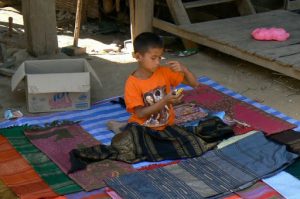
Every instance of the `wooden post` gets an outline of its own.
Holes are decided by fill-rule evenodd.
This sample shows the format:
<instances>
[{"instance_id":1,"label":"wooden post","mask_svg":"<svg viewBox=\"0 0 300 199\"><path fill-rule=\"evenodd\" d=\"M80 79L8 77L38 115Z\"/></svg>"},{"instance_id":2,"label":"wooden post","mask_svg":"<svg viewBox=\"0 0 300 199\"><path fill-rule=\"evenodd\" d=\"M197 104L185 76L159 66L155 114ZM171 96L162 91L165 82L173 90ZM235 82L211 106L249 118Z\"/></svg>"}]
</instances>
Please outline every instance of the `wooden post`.
<instances>
[{"instance_id":1,"label":"wooden post","mask_svg":"<svg viewBox=\"0 0 300 199\"><path fill-rule=\"evenodd\" d=\"M154 9L154 0L131 0L129 1L130 5L130 10L131 30L131 37L132 41L133 41L135 37L139 34L143 32L152 32L153 29L152 24L153 15Z\"/></svg>"},{"instance_id":2,"label":"wooden post","mask_svg":"<svg viewBox=\"0 0 300 199\"><path fill-rule=\"evenodd\" d=\"M77 0L77 4L76 17L75 21L74 36L74 40L73 45L74 47L78 47L78 40L80 33L81 22L82 10L83 3L82 0Z\"/></svg>"},{"instance_id":3,"label":"wooden post","mask_svg":"<svg viewBox=\"0 0 300 199\"><path fill-rule=\"evenodd\" d=\"M241 16L255 14L256 12L250 0L237 0L236 3L238 10Z\"/></svg>"},{"instance_id":4,"label":"wooden post","mask_svg":"<svg viewBox=\"0 0 300 199\"><path fill-rule=\"evenodd\" d=\"M119 13L121 9L121 7L120 2L121 4L120 0L116 0L115 2L116 6L115 5L116 9L116 13L117 11Z\"/></svg>"},{"instance_id":5,"label":"wooden post","mask_svg":"<svg viewBox=\"0 0 300 199\"><path fill-rule=\"evenodd\" d=\"M181 0L167 0L167 3L171 14L175 24L178 25L191 24L190 20ZM198 46L197 44L191 41L184 39L182 39L183 45L184 43L185 48L197 48Z\"/></svg>"},{"instance_id":6,"label":"wooden post","mask_svg":"<svg viewBox=\"0 0 300 199\"><path fill-rule=\"evenodd\" d=\"M22 7L24 23L26 38L27 36L27 46L28 52L35 56L56 54L58 51L58 46L56 28L56 17L55 4L55 0L22 0Z\"/></svg>"},{"instance_id":7,"label":"wooden post","mask_svg":"<svg viewBox=\"0 0 300 199\"><path fill-rule=\"evenodd\" d=\"M284 8L288 10L296 10L300 9L300 0L285 0L284 3Z\"/></svg>"},{"instance_id":8,"label":"wooden post","mask_svg":"<svg viewBox=\"0 0 300 199\"><path fill-rule=\"evenodd\" d=\"M114 4L113 0L104 0L103 3L103 10L104 14L108 14L112 12L114 9Z\"/></svg>"},{"instance_id":9,"label":"wooden post","mask_svg":"<svg viewBox=\"0 0 300 199\"><path fill-rule=\"evenodd\" d=\"M8 36L11 37L12 37L12 30L13 22L13 18L11 17L9 17L8 20L9 21L8 26Z\"/></svg>"}]
</instances>

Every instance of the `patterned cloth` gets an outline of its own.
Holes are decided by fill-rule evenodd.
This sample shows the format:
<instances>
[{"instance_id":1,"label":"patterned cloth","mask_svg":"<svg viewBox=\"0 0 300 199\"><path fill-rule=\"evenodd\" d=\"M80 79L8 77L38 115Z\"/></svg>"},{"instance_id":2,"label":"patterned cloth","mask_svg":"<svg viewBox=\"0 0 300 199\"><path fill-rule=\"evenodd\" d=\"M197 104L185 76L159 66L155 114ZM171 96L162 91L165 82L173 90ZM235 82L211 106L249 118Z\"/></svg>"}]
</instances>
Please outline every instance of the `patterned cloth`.
<instances>
[{"instance_id":1,"label":"patterned cloth","mask_svg":"<svg viewBox=\"0 0 300 199\"><path fill-rule=\"evenodd\" d=\"M263 182L261 181L259 181L252 186L244 190L240 191L235 194L239 195L242 199L279 199L283 199L285 198L272 188Z\"/></svg>"},{"instance_id":2,"label":"patterned cloth","mask_svg":"<svg viewBox=\"0 0 300 199\"><path fill-rule=\"evenodd\" d=\"M215 139L222 138L226 136L231 136L233 133L232 129L225 124L218 118L212 118L193 128L189 131L185 128L174 125L175 126L168 126L162 131L157 131L141 125L132 123L129 123L123 132L116 135L113 139L111 146L101 145L80 149L74 150L70 153L72 162L72 172L85 167L89 163L106 159L110 159L133 163L147 160L148 161L152 161L171 160L183 158L189 158L199 156L208 150L216 146L217 142L206 143L203 139Z\"/></svg>"},{"instance_id":3,"label":"patterned cloth","mask_svg":"<svg viewBox=\"0 0 300 199\"><path fill-rule=\"evenodd\" d=\"M297 159L297 161L291 165L286 169L285 168L285 172L286 172L292 175L300 180L300 159Z\"/></svg>"},{"instance_id":4,"label":"patterned cloth","mask_svg":"<svg viewBox=\"0 0 300 199\"><path fill-rule=\"evenodd\" d=\"M283 169L292 162L298 156L285 150L285 146L277 144L266 139L262 133L255 133L233 144L218 150L210 150L200 157L186 160L181 162L177 165L172 165L150 171L144 171L136 173L124 175L117 178L111 179L106 181L109 187L113 188L122 198L191 198L219 197L226 194L243 189L250 186L256 181L266 176L272 175Z\"/></svg>"},{"instance_id":5,"label":"patterned cloth","mask_svg":"<svg viewBox=\"0 0 300 199\"><path fill-rule=\"evenodd\" d=\"M287 145L288 149L293 152L299 154L300 154L300 133L292 130L289 130L276 134L270 136L271 139L279 143Z\"/></svg>"},{"instance_id":6,"label":"patterned cloth","mask_svg":"<svg viewBox=\"0 0 300 199\"><path fill-rule=\"evenodd\" d=\"M25 126L21 126L19 127L15 127L3 129L0 129L0 134L6 137L9 141L21 155L22 155L41 177L56 193L61 195L80 191L83 189L75 183L65 174L61 171L59 167L54 163L43 153L37 148L28 140L24 134L24 130L29 127Z\"/></svg>"},{"instance_id":7,"label":"patterned cloth","mask_svg":"<svg viewBox=\"0 0 300 199\"><path fill-rule=\"evenodd\" d=\"M87 192L82 191L82 192L75 193L66 195L65 197L68 199L111 199L111 197L109 197L109 196L106 192L104 188L100 189L98 189L93 191Z\"/></svg>"},{"instance_id":8,"label":"patterned cloth","mask_svg":"<svg viewBox=\"0 0 300 199\"><path fill-rule=\"evenodd\" d=\"M71 150L85 147L89 147L100 143L84 130L83 130L79 124L67 124L65 125L60 125L53 127L45 128L39 128L31 130L26 130L25 134L30 141L37 147L47 155L51 160L55 162L64 173L68 173L71 167L71 163L69 157L69 153ZM90 164L88 168L84 170L69 174L69 177L82 187L84 190L89 191L94 189L101 188L105 186L103 179L111 177L115 177L125 173L135 171L129 164L115 161L107 160L106 161ZM36 128L31 126L30 128Z\"/></svg>"},{"instance_id":9,"label":"patterned cloth","mask_svg":"<svg viewBox=\"0 0 300 199\"><path fill-rule=\"evenodd\" d=\"M0 180L8 187L18 196L23 199L43 198L52 197L58 196L52 190L40 177L28 163L22 157L13 147L5 137L0 136Z\"/></svg>"},{"instance_id":10,"label":"patterned cloth","mask_svg":"<svg viewBox=\"0 0 300 199\"><path fill-rule=\"evenodd\" d=\"M217 145L217 148L220 149L225 147L231 144L233 144L238 141L245 138L246 137L253 134L259 132L257 131L250 131L250 132L243 134L234 136L229 138L225 140L224 140Z\"/></svg>"},{"instance_id":11,"label":"patterned cloth","mask_svg":"<svg viewBox=\"0 0 300 199\"><path fill-rule=\"evenodd\" d=\"M263 181L271 187L273 188L285 198L288 199L299 199L300 197L300 191L299 193L300 187L300 181L296 178L288 173L284 171L283 171L278 174L274 176L267 178L263 179Z\"/></svg>"},{"instance_id":12,"label":"patterned cloth","mask_svg":"<svg viewBox=\"0 0 300 199\"><path fill-rule=\"evenodd\" d=\"M191 103L186 103L182 104L174 106L175 116L175 124L180 125L193 121L205 118L205 117L209 114L202 109L202 108L195 104Z\"/></svg>"},{"instance_id":13,"label":"patterned cloth","mask_svg":"<svg viewBox=\"0 0 300 199\"><path fill-rule=\"evenodd\" d=\"M259 109L244 102L237 100L232 97L205 85L200 85L197 89L184 92L184 102L188 102L197 104L203 108L212 111L225 111L228 116L238 121L249 125L257 130L265 132L268 135L281 132L285 130L291 129L297 127L292 124L271 115Z\"/></svg>"}]
</instances>

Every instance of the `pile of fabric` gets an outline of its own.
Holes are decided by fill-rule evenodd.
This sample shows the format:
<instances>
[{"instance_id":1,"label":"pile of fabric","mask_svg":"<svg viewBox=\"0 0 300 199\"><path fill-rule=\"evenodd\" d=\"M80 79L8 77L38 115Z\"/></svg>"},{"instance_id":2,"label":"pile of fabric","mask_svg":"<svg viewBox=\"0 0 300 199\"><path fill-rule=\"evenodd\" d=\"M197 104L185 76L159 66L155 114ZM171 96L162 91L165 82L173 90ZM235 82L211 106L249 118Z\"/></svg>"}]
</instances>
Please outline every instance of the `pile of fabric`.
<instances>
[{"instance_id":1,"label":"pile of fabric","mask_svg":"<svg viewBox=\"0 0 300 199\"><path fill-rule=\"evenodd\" d=\"M94 105L91 110L81 111L72 111L36 117L24 117L16 120L0 122L0 198L10 199L15 198L59 198L167 198L225 198L229 199L248 198L300 198L300 161L297 157L300 153L300 122L288 117L272 108L256 103L242 96L227 89L207 78L203 77L199 79L203 85L195 90L186 91L184 103L175 108L177 126L169 127L162 133L143 131L140 126L130 125L120 134L116 135L105 127L106 122L111 120L126 121L129 116L124 107L106 100Z\"/></svg>"}]
</instances>

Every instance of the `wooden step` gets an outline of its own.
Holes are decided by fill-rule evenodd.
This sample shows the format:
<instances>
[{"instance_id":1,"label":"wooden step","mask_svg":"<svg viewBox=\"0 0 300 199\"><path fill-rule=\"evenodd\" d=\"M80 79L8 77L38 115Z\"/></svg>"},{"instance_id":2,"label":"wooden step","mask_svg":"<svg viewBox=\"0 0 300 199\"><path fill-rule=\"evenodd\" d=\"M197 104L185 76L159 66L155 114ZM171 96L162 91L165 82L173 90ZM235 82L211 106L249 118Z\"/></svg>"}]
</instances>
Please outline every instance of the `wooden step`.
<instances>
[{"instance_id":1,"label":"wooden step","mask_svg":"<svg viewBox=\"0 0 300 199\"><path fill-rule=\"evenodd\" d=\"M196 1L183 3L183 4L186 9L198 7L213 5L223 3L232 2L236 0L198 0Z\"/></svg>"},{"instance_id":2,"label":"wooden step","mask_svg":"<svg viewBox=\"0 0 300 199\"><path fill-rule=\"evenodd\" d=\"M290 10L299 10L300 8L300 0L285 0L285 9Z\"/></svg>"}]
</instances>

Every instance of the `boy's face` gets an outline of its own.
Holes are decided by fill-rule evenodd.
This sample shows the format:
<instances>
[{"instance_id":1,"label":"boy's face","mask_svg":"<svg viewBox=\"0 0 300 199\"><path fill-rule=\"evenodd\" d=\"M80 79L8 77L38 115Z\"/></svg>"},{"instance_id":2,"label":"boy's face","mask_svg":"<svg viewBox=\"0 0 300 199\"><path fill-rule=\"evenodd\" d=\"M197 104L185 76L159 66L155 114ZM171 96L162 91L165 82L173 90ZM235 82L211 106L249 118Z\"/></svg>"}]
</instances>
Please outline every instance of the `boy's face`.
<instances>
[{"instance_id":1,"label":"boy's face","mask_svg":"<svg viewBox=\"0 0 300 199\"><path fill-rule=\"evenodd\" d=\"M143 54L139 53L135 53L135 57L139 63L140 67L141 67L145 70L149 71L150 72L154 72L160 64L160 61L163 54L163 48L150 48L147 52Z\"/></svg>"}]
</instances>

